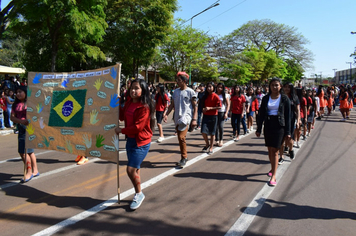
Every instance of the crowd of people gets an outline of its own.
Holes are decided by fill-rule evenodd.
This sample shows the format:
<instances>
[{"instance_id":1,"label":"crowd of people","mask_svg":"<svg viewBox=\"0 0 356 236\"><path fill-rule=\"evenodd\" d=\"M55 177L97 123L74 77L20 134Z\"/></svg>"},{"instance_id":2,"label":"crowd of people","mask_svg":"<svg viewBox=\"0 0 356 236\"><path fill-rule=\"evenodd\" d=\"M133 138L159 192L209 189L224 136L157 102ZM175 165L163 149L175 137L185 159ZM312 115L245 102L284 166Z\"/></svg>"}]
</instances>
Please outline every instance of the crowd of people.
<instances>
[{"instance_id":1,"label":"crowd of people","mask_svg":"<svg viewBox=\"0 0 356 236\"><path fill-rule=\"evenodd\" d=\"M196 87L188 86L189 75L184 72L179 72L176 77L176 88L172 91L165 88L163 84L159 84L155 87L148 85L142 80L130 80L127 86L127 90L123 89L121 96L122 108L119 116L125 120L125 129L117 128L116 133L126 134L128 141L126 145L127 154L129 161L127 171L136 191L134 198L131 204L131 209L137 209L145 197L141 191L140 165L147 155L154 127L152 120L157 122L159 133L158 144L164 140L164 131L162 127L162 120L167 123L169 115L173 112L173 119L180 150L181 158L177 163L177 167L184 167L188 160L186 141L187 132L195 129L200 131L205 144L202 151L212 155L214 145L223 146L224 123L230 120L232 128L232 138L236 143L239 139L241 128L246 135L254 130L254 120L257 127L255 134L258 138L263 134L268 152L271 168L267 174L270 178L268 182L268 186L277 186L277 166L284 163L284 154L288 155L292 161L295 157L294 148L299 148L299 139L305 140L311 133L317 119L321 119L335 111L336 107L340 102L341 121L349 119L350 111L353 107L355 92L350 86L335 86L312 88L302 87L299 83L296 87L291 83L284 83L278 78L272 78L267 86L242 86L236 85L231 88L226 87L223 83L216 84L212 82L202 83ZM155 104L153 109L150 97Z\"/></svg>"},{"instance_id":2,"label":"crowd of people","mask_svg":"<svg viewBox=\"0 0 356 236\"><path fill-rule=\"evenodd\" d=\"M15 128L14 124L13 123L10 118L13 103L14 103L15 99L15 95L16 91L19 86L27 86L27 79L23 79L21 80L19 75L14 76L10 76L7 74L5 74L5 78L1 81L0 86L0 129L3 130L6 128Z\"/></svg>"},{"instance_id":3,"label":"crowd of people","mask_svg":"<svg viewBox=\"0 0 356 236\"><path fill-rule=\"evenodd\" d=\"M277 169L284 161L284 155L288 155L291 160L295 159L294 148L299 148L300 139L305 140L311 133L317 119L321 119L335 111L337 104L339 106L343 121L350 119L350 112L355 101L355 87L347 86L335 86L312 88L302 87L299 83L296 87L291 83L284 83L278 78L272 78L268 85L258 86L251 84L247 86L236 85L231 88L226 87L223 83L216 84L212 82L202 83L196 87L188 86L189 76L186 72L179 72L176 77L176 83L173 88L163 84L154 86L141 79L129 80L127 84L121 88L120 99L120 120L124 122L124 127L116 127L115 134L124 134L126 138L126 150L128 161L126 171L134 187L136 193L130 206L133 210L138 208L142 203L145 197L141 189L141 183L140 166L147 155L152 141L153 132L156 123L159 132L158 143L164 142L164 131L162 121L167 122L169 114L173 113L173 120L180 149L180 159L176 164L179 168L183 168L188 160L186 137L188 131L200 130L205 144L202 151L213 155L214 145L220 147L224 145L224 124L229 121L232 128L231 139L238 143L240 138L241 130L246 134L254 131L254 121L256 129L255 134L258 138L263 134L268 152L271 168L267 174L270 178L268 184L274 187L277 183ZM17 83L15 79L8 78L2 83L2 87L8 94L0 99L6 102L6 110L10 121L16 123L18 127L19 153L24 163L24 178L20 181L24 183L39 175L35 155L32 149L25 150L26 121L26 110L27 88L24 84ZM79 164L84 164L88 162L88 157L78 156L75 161ZM12 105L10 111L8 104Z\"/></svg>"}]
</instances>

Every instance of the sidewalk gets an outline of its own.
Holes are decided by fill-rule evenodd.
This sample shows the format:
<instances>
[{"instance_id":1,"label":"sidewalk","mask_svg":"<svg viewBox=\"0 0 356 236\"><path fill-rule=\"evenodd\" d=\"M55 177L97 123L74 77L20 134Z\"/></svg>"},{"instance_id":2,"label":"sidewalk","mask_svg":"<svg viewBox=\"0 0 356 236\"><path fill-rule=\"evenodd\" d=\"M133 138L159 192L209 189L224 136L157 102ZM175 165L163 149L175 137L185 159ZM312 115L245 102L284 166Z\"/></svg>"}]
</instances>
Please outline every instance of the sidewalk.
<instances>
[{"instance_id":1,"label":"sidewalk","mask_svg":"<svg viewBox=\"0 0 356 236\"><path fill-rule=\"evenodd\" d=\"M0 130L0 135L4 135L13 134L14 133L14 129L10 128L5 128L4 130Z\"/></svg>"}]
</instances>

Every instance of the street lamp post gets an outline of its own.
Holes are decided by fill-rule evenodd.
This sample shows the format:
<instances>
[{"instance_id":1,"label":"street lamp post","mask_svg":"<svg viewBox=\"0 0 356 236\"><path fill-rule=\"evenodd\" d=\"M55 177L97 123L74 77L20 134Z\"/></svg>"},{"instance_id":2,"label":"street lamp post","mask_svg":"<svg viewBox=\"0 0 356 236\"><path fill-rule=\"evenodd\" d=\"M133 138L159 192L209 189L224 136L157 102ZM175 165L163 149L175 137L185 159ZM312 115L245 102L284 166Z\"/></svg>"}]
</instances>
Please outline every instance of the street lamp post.
<instances>
[{"instance_id":1,"label":"street lamp post","mask_svg":"<svg viewBox=\"0 0 356 236\"><path fill-rule=\"evenodd\" d=\"M191 29L192 27L192 22L193 18L194 18L199 15L210 9L219 5L221 5L217 2L213 4L207 8L193 16L193 17L190 18L191 24ZM189 74L189 84L191 84L191 64L192 56L190 56Z\"/></svg>"}]
</instances>

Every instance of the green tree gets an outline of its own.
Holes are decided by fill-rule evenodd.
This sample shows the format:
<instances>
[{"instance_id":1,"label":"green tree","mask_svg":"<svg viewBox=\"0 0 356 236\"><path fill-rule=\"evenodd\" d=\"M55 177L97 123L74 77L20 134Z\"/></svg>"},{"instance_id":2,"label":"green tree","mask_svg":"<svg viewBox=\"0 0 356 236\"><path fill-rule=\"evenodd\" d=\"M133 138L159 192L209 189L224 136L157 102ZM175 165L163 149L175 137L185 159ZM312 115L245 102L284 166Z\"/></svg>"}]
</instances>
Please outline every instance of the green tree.
<instances>
[{"instance_id":1,"label":"green tree","mask_svg":"<svg viewBox=\"0 0 356 236\"><path fill-rule=\"evenodd\" d=\"M27 70L57 71L57 68L64 71L72 69L71 63L73 58L83 64L87 63L86 58L88 57L96 60L105 59L105 55L96 44L100 42L105 32L106 26L104 8L107 4L107 0L68 1L66 0L14 0L14 8L10 13L9 17L11 21L12 28L15 33L19 34L28 39L25 46L25 54L23 62Z\"/></svg>"},{"instance_id":2,"label":"green tree","mask_svg":"<svg viewBox=\"0 0 356 236\"><path fill-rule=\"evenodd\" d=\"M158 0L154 1L142 0L109 0L109 6L106 10L107 20L109 26L102 47L105 52L113 61L122 63L122 72L127 75L136 75L140 66L144 66L150 64L154 55L155 48L164 41L166 37L173 20L173 14L177 9L177 0Z\"/></svg>"},{"instance_id":3,"label":"green tree","mask_svg":"<svg viewBox=\"0 0 356 236\"><path fill-rule=\"evenodd\" d=\"M241 52L235 53L235 55L230 56L231 58L227 60L226 59L227 63L222 63L222 74L227 77L236 79L238 84L245 84L251 82L262 83L269 78L273 77L277 77L284 78L287 72L286 69L286 64L283 60L279 58L273 50L266 52L261 46L259 49L254 46L249 46ZM236 58L232 61L232 57Z\"/></svg>"},{"instance_id":4,"label":"green tree","mask_svg":"<svg viewBox=\"0 0 356 236\"><path fill-rule=\"evenodd\" d=\"M230 34L222 38L218 48L219 56L228 58L232 54L242 51L250 46L251 44L258 48L262 48L266 51L274 51L279 58L283 58L284 60L289 59L293 60L299 64L304 68L310 68L313 58L313 54L304 46L310 42L301 34L298 33L296 28L281 24L276 23L268 19L263 20L256 20L250 21L235 30Z\"/></svg>"},{"instance_id":5,"label":"green tree","mask_svg":"<svg viewBox=\"0 0 356 236\"><path fill-rule=\"evenodd\" d=\"M209 38L204 32L194 29L189 26L179 25L176 23L165 42L160 46L160 50L163 63L159 73L166 79L173 80L178 71L184 71L188 72L191 64L194 74L198 79L210 78L217 77L217 67L213 59L208 55L206 50ZM195 80L194 76L192 80Z\"/></svg>"},{"instance_id":6,"label":"green tree","mask_svg":"<svg viewBox=\"0 0 356 236\"><path fill-rule=\"evenodd\" d=\"M291 59L287 59L286 61L287 67L286 65L287 74L285 78L285 81L293 83L296 81L301 79L303 75L304 71L300 64L295 61Z\"/></svg>"}]
</instances>

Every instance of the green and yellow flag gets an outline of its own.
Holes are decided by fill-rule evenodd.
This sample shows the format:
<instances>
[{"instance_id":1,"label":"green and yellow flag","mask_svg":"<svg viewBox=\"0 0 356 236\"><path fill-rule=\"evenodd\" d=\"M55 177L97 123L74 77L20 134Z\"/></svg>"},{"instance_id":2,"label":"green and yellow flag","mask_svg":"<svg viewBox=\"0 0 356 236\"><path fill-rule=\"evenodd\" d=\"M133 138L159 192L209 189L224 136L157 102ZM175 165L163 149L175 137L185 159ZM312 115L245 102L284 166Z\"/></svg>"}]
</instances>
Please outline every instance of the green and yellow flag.
<instances>
[{"instance_id":1,"label":"green and yellow flag","mask_svg":"<svg viewBox=\"0 0 356 236\"><path fill-rule=\"evenodd\" d=\"M29 148L53 150L71 153L76 155L91 156L102 158L108 160L115 161L117 157L117 152L119 148L119 140L114 131L118 124L119 93L120 69L120 64L111 67L98 69L97 70L66 73L30 72L28 78L27 119L31 122L27 127L27 136L26 147Z\"/></svg>"}]
</instances>

